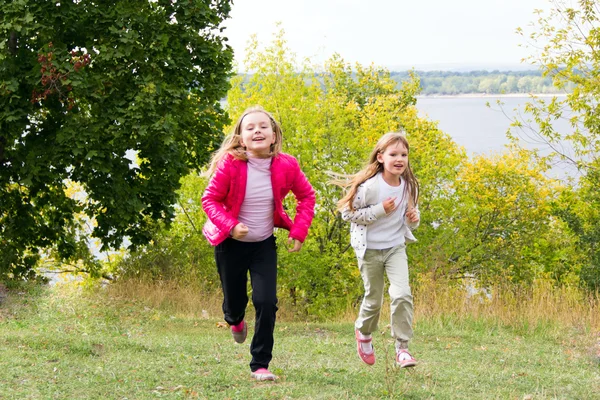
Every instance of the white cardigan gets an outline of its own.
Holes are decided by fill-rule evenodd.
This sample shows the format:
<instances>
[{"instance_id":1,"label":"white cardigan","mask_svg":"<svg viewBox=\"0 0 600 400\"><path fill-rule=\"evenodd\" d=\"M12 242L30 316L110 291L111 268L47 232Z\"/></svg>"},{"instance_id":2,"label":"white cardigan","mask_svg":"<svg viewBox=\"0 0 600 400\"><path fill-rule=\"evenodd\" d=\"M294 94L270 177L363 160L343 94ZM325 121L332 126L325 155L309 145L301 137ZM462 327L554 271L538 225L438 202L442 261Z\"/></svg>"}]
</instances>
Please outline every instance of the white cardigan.
<instances>
[{"instance_id":1,"label":"white cardigan","mask_svg":"<svg viewBox=\"0 0 600 400\"><path fill-rule=\"evenodd\" d=\"M351 245L354 249L358 259L363 259L367 247L367 229L370 224L386 215L383 203L379 201L379 188L377 174L358 186L356 195L353 201L353 210L346 208L341 215L343 220L351 222ZM404 233L406 243L416 242L417 240L411 231L419 226L419 222L412 223L407 220L400 230ZM408 199L405 199L399 204L397 212L405 213L408 206Z\"/></svg>"}]
</instances>

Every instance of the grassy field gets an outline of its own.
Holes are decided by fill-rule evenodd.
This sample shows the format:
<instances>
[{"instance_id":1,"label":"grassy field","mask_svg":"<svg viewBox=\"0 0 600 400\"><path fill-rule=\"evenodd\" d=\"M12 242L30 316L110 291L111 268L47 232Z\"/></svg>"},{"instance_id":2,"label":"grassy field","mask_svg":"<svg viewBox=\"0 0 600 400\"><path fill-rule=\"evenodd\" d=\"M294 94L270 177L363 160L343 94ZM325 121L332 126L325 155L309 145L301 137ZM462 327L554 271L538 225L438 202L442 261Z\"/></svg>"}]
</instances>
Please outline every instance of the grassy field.
<instances>
[{"instance_id":1,"label":"grassy field","mask_svg":"<svg viewBox=\"0 0 600 400\"><path fill-rule=\"evenodd\" d=\"M597 334L584 326L565 327L551 322L531 324L524 322L509 324L489 317L463 318L424 316L417 319L411 349L421 364L409 371L393 368L393 343L387 330L374 338L378 361L373 368L361 363L356 354L351 320L327 323L295 322L289 317L277 324L274 358L270 368L281 378L275 382L255 382L249 377L249 344L235 344L214 306L219 300L214 298L203 313L193 315L153 306L143 301L133 301L103 293L82 294L78 288L64 287L11 291L0 307L0 399L181 399L381 399L596 399L600 398L600 370Z\"/></svg>"}]
</instances>

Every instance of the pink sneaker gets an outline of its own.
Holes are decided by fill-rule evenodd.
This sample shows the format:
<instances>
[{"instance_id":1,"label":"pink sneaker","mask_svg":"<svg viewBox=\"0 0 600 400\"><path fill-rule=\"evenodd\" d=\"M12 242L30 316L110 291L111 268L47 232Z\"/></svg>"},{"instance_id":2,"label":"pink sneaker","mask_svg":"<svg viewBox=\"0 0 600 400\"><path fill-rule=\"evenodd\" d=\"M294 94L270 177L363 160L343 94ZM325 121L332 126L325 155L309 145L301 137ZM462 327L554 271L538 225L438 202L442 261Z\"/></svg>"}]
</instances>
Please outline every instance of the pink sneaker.
<instances>
[{"instance_id":1,"label":"pink sneaker","mask_svg":"<svg viewBox=\"0 0 600 400\"><path fill-rule=\"evenodd\" d=\"M396 364L401 368L413 367L417 365L417 361L414 358L408 351L407 349L397 349L396 354Z\"/></svg>"},{"instance_id":2,"label":"pink sneaker","mask_svg":"<svg viewBox=\"0 0 600 400\"><path fill-rule=\"evenodd\" d=\"M355 329L355 336L357 344L357 351L359 356L362 361L369 365L373 365L375 362L375 356L373 347L371 346L372 352L366 352L363 350L362 343L372 343L372 338L366 338L362 335L358 329Z\"/></svg>"},{"instance_id":3,"label":"pink sneaker","mask_svg":"<svg viewBox=\"0 0 600 400\"><path fill-rule=\"evenodd\" d=\"M251 377L259 381L273 381L277 379L277 376L270 372L267 368L261 368L251 373Z\"/></svg>"},{"instance_id":4,"label":"pink sneaker","mask_svg":"<svg viewBox=\"0 0 600 400\"><path fill-rule=\"evenodd\" d=\"M231 331L234 341L238 343L242 343L246 340L247 334L247 325L245 321L244 320L237 325L231 325Z\"/></svg>"}]
</instances>

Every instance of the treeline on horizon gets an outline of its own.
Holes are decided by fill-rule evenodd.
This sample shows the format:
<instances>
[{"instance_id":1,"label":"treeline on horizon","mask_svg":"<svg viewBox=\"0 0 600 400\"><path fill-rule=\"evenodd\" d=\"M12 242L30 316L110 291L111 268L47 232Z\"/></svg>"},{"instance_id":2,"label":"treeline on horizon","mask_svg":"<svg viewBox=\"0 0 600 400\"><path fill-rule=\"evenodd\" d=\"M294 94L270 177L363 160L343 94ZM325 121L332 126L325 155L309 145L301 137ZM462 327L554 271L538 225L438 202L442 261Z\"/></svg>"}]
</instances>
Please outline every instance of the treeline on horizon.
<instances>
[{"instance_id":1,"label":"treeline on horizon","mask_svg":"<svg viewBox=\"0 0 600 400\"><path fill-rule=\"evenodd\" d=\"M499 71L476 70L467 72L447 71L413 71L420 78L421 95L444 95L475 94L509 94L520 93L553 94L562 93L553 85L551 76L542 76L542 72L538 70L510 71ZM410 80L410 71L393 71L389 74L400 86L402 82ZM569 83L564 89L569 92L574 88L573 84Z\"/></svg>"},{"instance_id":2,"label":"treeline on horizon","mask_svg":"<svg viewBox=\"0 0 600 400\"><path fill-rule=\"evenodd\" d=\"M403 82L411 81L411 72L420 79L420 95L448 95L446 96L465 94L558 94L572 91L574 87L572 82L567 82L563 91L559 90L553 85L551 76L542 76L542 72L538 70L506 71L495 70L452 71L435 70L431 71L389 71L390 77L397 82L397 89L401 88ZM247 83L253 74L240 74ZM323 73L316 73L317 77ZM355 79L355 73L351 73ZM322 81L322 76L318 79Z\"/></svg>"}]
</instances>

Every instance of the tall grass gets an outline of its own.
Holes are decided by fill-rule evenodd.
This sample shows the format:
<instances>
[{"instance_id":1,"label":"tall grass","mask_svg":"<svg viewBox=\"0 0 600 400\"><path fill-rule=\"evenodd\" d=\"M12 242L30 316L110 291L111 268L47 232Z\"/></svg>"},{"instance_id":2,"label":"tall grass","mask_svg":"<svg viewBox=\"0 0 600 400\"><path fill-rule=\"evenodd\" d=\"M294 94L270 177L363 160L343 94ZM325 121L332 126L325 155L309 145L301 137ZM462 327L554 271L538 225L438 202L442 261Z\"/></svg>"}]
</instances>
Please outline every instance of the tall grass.
<instances>
[{"instance_id":1,"label":"tall grass","mask_svg":"<svg viewBox=\"0 0 600 400\"><path fill-rule=\"evenodd\" d=\"M219 314L222 300L220 292L205 292L199 286L191 284L185 285L175 281L152 281L133 279L127 279L118 281L109 285L104 288L103 294L113 299L139 302L149 307L168 311L172 314L196 318L205 318Z\"/></svg>"},{"instance_id":2,"label":"tall grass","mask_svg":"<svg viewBox=\"0 0 600 400\"><path fill-rule=\"evenodd\" d=\"M565 285L557 286L547 280L537 280L530 286L526 287L507 284L499 284L491 288L479 289L472 286L443 280L435 280L427 275L418 275L413 289L416 320L452 319L455 323L463 320L482 319L508 325L535 327L550 324L560 327L569 327L600 332L600 295L588 293L578 287ZM169 281L155 282L148 282L137 280L126 280L109 285L106 289L107 295L117 298L140 301L150 307L164 309L179 315L204 318L208 316L217 317L221 315L222 295L220 291L204 292L193 285L183 285ZM334 310L319 317L320 321L344 322L351 321L356 317L357 305L349 302L345 310ZM279 305L278 319L282 321L296 321L300 318L315 320L312 316L306 316L283 298ZM389 302L385 301L382 315L387 315Z\"/></svg>"},{"instance_id":3,"label":"tall grass","mask_svg":"<svg viewBox=\"0 0 600 400\"><path fill-rule=\"evenodd\" d=\"M432 318L443 316L451 316L455 318L475 318L494 319L509 325L525 324L536 325L551 322L564 326L587 327L595 331L600 330L600 296L586 292L577 286L569 285L555 286L552 281L541 279L535 280L531 286L526 287L507 284L500 284L482 290L470 286L451 284L446 281L436 281L427 276L420 276L414 295L417 303L416 312L419 317Z\"/></svg>"}]
</instances>

